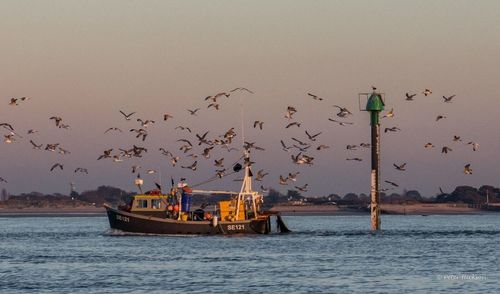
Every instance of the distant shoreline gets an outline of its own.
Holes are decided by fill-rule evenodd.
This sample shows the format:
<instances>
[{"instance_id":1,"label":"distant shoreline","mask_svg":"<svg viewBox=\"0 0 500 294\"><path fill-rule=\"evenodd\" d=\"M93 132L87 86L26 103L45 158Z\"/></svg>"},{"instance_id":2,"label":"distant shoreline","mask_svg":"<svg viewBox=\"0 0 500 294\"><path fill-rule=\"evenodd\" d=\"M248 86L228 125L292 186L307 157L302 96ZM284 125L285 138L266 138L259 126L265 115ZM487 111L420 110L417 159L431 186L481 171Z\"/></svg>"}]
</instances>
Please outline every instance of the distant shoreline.
<instances>
[{"instance_id":1,"label":"distant shoreline","mask_svg":"<svg viewBox=\"0 0 500 294\"><path fill-rule=\"evenodd\" d=\"M382 214L387 215L456 215L479 214L485 214L494 213L494 211L490 211L477 208L471 208L464 204L435 203L427 204L423 204L419 203L406 205L402 204L381 204L381 210ZM106 215L106 211L104 207L95 207L79 208L69 207L67 208L0 208L0 217L101 217ZM335 216L358 215L365 215L370 214L368 210L349 207L341 207L334 205L275 205L268 210L279 212L283 215L288 216L317 216L322 215Z\"/></svg>"},{"instance_id":2,"label":"distant shoreline","mask_svg":"<svg viewBox=\"0 0 500 294\"><path fill-rule=\"evenodd\" d=\"M416 204L411 204L407 205L403 204L381 204L381 213L385 215L456 215L479 214L485 214L494 213L494 211L490 211L477 208L472 208L465 204L435 203L425 204L420 203ZM369 214L368 210L345 207L334 206L310 205L300 205L296 206L292 205L275 205L269 210L279 212L284 215L360 215Z\"/></svg>"},{"instance_id":3,"label":"distant shoreline","mask_svg":"<svg viewBox=\"0 0 500 294\"><path fill-rule=\"evenodd\" d=\"M15 208L0 208L0 217L87 217L104 216L106 215L106 211L103 207L99 208L100 207L78 208L69 207L67 208L25 208L21 209Z\"/></svg>"}]
</instances>

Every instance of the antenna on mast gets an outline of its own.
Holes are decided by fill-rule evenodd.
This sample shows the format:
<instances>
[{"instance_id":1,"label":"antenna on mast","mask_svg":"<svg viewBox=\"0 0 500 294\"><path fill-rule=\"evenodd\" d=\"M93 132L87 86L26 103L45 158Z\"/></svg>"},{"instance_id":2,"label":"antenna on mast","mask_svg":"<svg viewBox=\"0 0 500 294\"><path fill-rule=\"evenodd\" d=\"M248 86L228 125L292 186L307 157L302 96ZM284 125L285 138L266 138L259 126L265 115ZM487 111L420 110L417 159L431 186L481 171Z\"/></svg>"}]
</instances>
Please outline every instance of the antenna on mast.
<instances>
[{"instance_id":1,"label":"antenna on mast","mask_svg":"<svg viewBox=\"0 0 500 294\"><path fill-rule=\"evenodd\" d=\"M242 146L244 146L245 139L244 126L244 113L243 100L240 94L240 116L241 124L242 142Z\"/></svg>"},{"instance_id":2,"label":"antenna on mast","mask_svg":"<svg viewBox=\"0 0 500 294\"><path fill-rule=\"evenodd\" d=\"M162 187L161 172L161 166L159 166L158 171L158 180L160 187ZM161 191L161 188L160 189Z\"/></svg>"}]
</instances>

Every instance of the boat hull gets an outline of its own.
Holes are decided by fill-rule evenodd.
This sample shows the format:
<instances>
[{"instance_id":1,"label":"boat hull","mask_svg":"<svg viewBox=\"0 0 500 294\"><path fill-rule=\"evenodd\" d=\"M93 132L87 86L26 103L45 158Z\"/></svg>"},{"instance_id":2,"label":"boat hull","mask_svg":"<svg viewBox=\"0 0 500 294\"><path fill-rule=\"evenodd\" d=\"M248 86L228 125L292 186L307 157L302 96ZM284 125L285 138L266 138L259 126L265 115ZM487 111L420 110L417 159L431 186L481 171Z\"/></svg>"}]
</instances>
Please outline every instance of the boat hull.
<instances>
[{"instance_id":1,"label":"boat hull","mask_svg":"<svg viewBox=\"0 0 500 294\"><path fill-rule=\"evenodd\" d=\"M270 217L265 215L263 218L249 220L228 222L226 221L220 221L215 225L210 221L180 221L136 214L124 211L105 205L111 228L132 233L155 234L182 235L222 235L245 234L267 234L271 232Z\"/></svg>"}]
</instances>

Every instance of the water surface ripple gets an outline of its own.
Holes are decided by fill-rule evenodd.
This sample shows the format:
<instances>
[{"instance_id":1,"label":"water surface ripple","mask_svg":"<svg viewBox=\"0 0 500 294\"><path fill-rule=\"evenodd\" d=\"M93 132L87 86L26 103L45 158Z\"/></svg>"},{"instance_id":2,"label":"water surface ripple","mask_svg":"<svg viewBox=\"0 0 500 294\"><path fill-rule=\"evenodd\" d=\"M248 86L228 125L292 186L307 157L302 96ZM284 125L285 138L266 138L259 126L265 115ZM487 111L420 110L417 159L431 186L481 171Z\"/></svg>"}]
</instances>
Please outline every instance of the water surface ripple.
<instances>
[{"instance_id":1,"label":"water surface ripple","mask_svg":"<svg viewBox=\"0 0 500 294\"><path fill-rule=\"evenodd\" d=\"M0 293L116 293L120 292L149 293L245 293L257 291L265 293L402 293L406 292L437 293L500 293L500 272L497 267L500 254L500 214L459 216L405 216L389 215L382 218L383 231L376 233L369 231L369 216L286 216L285 221L294 232L287 235L274 234L265 236L132 236L110 230L106 217L52 217L0 218Z\"/></svg>"}]
</instances>

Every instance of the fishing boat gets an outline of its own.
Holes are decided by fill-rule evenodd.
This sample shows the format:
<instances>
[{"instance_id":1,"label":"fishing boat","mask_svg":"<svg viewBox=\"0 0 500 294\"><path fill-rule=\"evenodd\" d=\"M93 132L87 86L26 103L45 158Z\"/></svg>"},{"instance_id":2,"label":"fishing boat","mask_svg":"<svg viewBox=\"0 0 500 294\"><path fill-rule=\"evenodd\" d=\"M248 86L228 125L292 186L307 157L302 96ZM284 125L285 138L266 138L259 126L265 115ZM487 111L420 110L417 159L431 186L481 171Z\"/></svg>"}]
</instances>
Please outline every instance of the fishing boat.
<instances>
[{"instance_id":1,"label":"fishing boat","mask_svg":"<svg viewBox=\"0 0 500 294\"><path fill-rule=\"evenodd\" d=\"M262 211L263 195L258 192L252 190L252 176L250 164L246 164L244 170L245 174L240 192L194 190L182 180L167 194L163 194L160 189L153 190L135 195L129 205L116 207L105 204L111 229L119 230L128 233L183 235L223 235L246 234L268 234L272 232L286 233L290 231L286 226L280 214L276 212ZM200 194L216 195L221 194L228 195L230 199L220 201L210 210L203 206L195 210L191 209L193 197ZM249 150L245 150L244 156L245 162L249 162ZM136 179L136 185L142 186L142 179ZM275 219L277 225L273 225Z\"/></svg>"}]
</instances>

